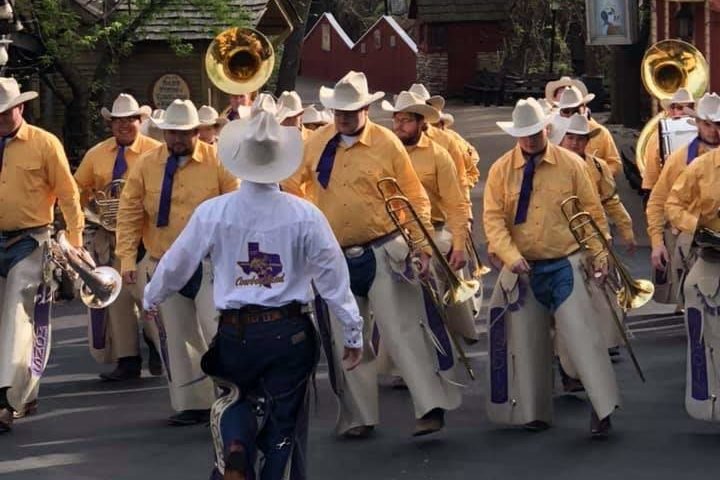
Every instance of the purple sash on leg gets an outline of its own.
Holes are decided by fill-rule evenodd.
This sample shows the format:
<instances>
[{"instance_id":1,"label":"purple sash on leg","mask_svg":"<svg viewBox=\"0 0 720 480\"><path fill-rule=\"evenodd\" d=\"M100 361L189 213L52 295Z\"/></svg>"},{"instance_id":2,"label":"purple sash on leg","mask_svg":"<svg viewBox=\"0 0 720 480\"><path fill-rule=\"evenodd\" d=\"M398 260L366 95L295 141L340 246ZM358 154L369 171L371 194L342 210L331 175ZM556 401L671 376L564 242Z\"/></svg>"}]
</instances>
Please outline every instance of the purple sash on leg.
<instances>
[{"instance_id":1,"label":"purple sash on leg","mask_svg":"<svg viewBox=\"0 0 720 480\"><path fill-rule=\"evenodd\" d=\"M103 350L106 346L107 309L103 308L104 309L90 309L91 331L92 348L98 350Z\"/></svg>"},{"instance_id":2,"label":"purple sash on leg","mask_svg":"<svg viewBox=\"0 0 720 480\"><path fill-rule=\"evenodd\" d=\"M438 359L438 364L440 371L446 371L452 368L454 364L453 352L451 342L443 321L440 315L425 288L423 288L423 296L425 309L428 321L428 326L446 353L444 356L436 347L436 352Z\"/></svg>"},{"instance_id":3,"label":"purple sash on leg","mask_svg":"<svg viewBox=\"0 0 720 480\"><path fill-rule=\"evenodd\" d=\"M497 404L502 404L508 402L508 386L507 337L505 315L505 308L496 307L491 309L490 316L489 343L489 347L491 402Z\"/></svg>"},{"instance_id":4,"label":"purple sash on leg","mask_svg":"<svg viewBox=\"0 0 720 480\"><path fill-rule=\"evenodd\" d=\"M52 293L49 287L41 283L38 289L35 299L35 303L33 317L33 347L30 368L32 376L36 378L40 378L44 371L49 357L50 343L50 308L52 300Z\"/></svg>"},{"instance_id":5,"label":"purple sash on leg","mask_svg":"<svg viewBox=\"0 0 720 480\"><path fill-rule=\"evenodd\" d=\"M700 401L704 401L709 399L709 389L705 345L702 336L702 316L700 311L696 308L688 308L687 312L688 332L688 340L690 351L691 383L691 395L693 399Z\"/></svg>"}]
</instances>

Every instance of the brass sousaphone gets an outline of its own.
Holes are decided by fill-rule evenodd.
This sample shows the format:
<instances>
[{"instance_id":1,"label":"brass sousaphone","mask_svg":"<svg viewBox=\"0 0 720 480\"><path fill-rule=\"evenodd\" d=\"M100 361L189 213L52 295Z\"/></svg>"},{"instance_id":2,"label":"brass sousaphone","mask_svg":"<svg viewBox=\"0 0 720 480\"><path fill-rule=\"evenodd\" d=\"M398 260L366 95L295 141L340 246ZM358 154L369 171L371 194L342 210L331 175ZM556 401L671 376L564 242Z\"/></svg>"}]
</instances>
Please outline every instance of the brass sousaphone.
<instances>
[{"instance_id":1,"label":"brass sousaphone","mask_svg":"<svg viewBox=\"0 0 720 480\"><path fill-rule=\"evenodd\" d=\"M697 99L705 93L709 82L709 66L703 54L694 46L681 40L663 40L651 46L646 52L641 65L641 74L643 83L647 91L658 101L670 99L677 90L684 87ZM642 130L636 145L636 163L640 174L644 174L649 139L658 128L659 122L666 115L662 112L651 119Z\"/></svg>"}]
</instances>

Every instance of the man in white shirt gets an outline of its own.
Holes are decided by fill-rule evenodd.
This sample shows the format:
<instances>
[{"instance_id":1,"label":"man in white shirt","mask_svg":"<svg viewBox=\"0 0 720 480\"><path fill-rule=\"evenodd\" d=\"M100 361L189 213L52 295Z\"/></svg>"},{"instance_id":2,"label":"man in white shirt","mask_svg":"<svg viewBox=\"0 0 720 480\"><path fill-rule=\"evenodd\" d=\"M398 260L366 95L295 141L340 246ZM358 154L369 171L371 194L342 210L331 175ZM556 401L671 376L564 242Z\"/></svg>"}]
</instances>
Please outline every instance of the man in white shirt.
<instances>
[{"instance_id":1,"label":"man in white shirt","mask_svg":"<svg viewBox=\"0 0 720 480\"><path fill-rule=\"evenodd\" d=\"M216 465L212 479L256 478L253 471L258 448L265 458L260 479L280 480L289 467L292 479L305 480L308 380L316 364L319 351L317 337L308 313L313 296L311 282L344 327L344 367L350 371L359 364L362 350L362 319L350 288L348 270L341 250L323 214L309 202L280 191L278 183L296 171L302 159L302 140L298 129L279 125L272 113L260 110L248 119L230 123L221 134L218 144L219 156L228 170L243 180L239 191L205 202L197 208L185 229L162 258L151 281L145 289L144 306L150 316L158 304L182 287L204 257L209 254L213 263L215 307L221 312L219 331L203 361L203 369L229 391L213 405L211 422L216 452ZM263 411L264 421L258 423L256 417L258 410Z\"/></svg>"}]
</instances>

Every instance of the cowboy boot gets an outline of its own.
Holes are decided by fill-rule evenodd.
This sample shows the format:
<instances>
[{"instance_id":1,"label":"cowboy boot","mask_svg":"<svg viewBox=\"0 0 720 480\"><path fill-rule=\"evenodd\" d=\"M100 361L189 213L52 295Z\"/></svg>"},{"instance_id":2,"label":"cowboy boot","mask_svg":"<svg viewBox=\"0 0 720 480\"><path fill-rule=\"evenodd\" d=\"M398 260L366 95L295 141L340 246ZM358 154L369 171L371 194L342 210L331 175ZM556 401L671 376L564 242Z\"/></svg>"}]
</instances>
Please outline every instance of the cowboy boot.
<instances>
[{"instance_id":1,"label":"cowboy boot","mask_svg":"<svg viewBox=\"0 0 720 480\"><path fill-rule=\"evenodd\" d=\"M434 433L444 428L444 418L445 410L439 408L435 408L416 421L416 427L413 436L421 436Z\"/></svg>"},{"instance_id":2,"label":"cowboy boot","mask_svg":"<svg viewBox=\"0 0 720 480\"><path fill-rule=\"evenodd\" d=\"M8 406L0 407L0 434L10 432L12 428L13 420L13 410Z\"/></svg>"},{"instance_id":3,"label":"cowboy boot","mask_svg":"<svg viewBox=\"0 0 720 480\"><path fill-rule=\"evenodd\" d=\"M591 427L590 425L591 437L594 439L604 439L608 438L612 426L611 424L610 415L609 415L602 419L599 419L593 408L591 412Z\"/></svg>"},{"instance_id":4,"label":"cowboy boot","mask_svg":"<svg viewBox=\"0 0 720 480\"><path fill-rule=\"evenodd\" d=\"M116 368L112 372L102 373L100 374L100 378L105 381L109 381L116 382L132 380L140 378L141 374L141 357L137 356L130 357L125 357L119 358Z\"/></svg>"}]
</instances>

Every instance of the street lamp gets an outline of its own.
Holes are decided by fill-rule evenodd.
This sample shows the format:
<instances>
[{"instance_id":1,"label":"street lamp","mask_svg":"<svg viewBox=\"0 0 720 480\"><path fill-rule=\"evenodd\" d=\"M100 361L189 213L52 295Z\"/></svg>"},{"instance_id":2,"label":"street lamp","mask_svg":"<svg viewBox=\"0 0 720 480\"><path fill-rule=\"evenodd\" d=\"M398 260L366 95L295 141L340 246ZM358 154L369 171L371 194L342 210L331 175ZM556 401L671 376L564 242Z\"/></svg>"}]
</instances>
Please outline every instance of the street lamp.
<instances>
[{"instance_id":1,"label":"street lamp","mask_svg":"<svg viewBox=\"0 0 720 480\"><path fill-rule=\"evenodd\" d=\"M554 59L556 28L556 18L557 12L560 7L560 2L557 0L550 0L551 20L551 28L550 51L550 60L549 64L548 73L553 73L554 65Z\"/></svg>"}]
</instances>

